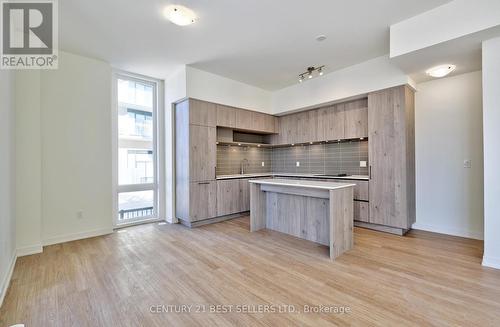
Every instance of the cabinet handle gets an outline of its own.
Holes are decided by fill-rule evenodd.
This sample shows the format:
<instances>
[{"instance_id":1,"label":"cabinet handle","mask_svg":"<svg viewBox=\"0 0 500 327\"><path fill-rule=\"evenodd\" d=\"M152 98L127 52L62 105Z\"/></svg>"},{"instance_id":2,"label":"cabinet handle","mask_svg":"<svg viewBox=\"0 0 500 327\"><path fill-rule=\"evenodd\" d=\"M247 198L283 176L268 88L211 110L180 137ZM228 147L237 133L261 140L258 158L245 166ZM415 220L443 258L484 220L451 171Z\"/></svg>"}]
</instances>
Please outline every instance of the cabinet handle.
<instances>
[{"instance_id":1,"label":"cabinet handle","mask_svg":"<svg viewBox=\"0 0 500 327\"><path fill-rule=\"evenodd\" d=\"M210 184L210 182L198 182L199 186L200 185Z\"/></svg>"},{"instance_id":2,"label":"cabinet handle","mask_svg":"<svg viewBox=\"0 0 500 327\"><path fill-rule=\"evenodd\" d=\"M372 175L372 167L370 164L369 171L369 178L371 181Z\"/></svg>"}]
</instances>

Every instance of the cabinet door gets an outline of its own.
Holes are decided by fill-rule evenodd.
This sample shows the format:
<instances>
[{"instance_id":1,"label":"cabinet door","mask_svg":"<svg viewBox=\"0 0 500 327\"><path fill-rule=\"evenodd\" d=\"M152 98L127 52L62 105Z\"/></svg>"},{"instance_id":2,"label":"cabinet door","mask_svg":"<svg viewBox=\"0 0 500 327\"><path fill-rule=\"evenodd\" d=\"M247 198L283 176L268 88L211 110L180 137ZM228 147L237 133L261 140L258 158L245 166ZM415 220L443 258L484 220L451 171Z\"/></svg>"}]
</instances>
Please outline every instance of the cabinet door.
<instances>
[{"instance_id":1,"label":"cabinet door","mask_svg":"<svg viewBox=\"0 0 500 327\"><path fill-rule=\"evenodd\" d=\"M277 129L277 122L276 124L277 117L271 115L265 114L263 114L263 124L262 131L268 133L276 133Z\"/></svg>"},{"instance_id":2,"label":"cabinet door","mask_svg":"<svg viewBox=\"0 0 500 327\"><path fill-rule=\"evenodd\" d=\"M279 132L278 143L281 144L286 144L293 143L291 134L292 132L292 123L293 119L292 119L294 115L288 115L280 117L279 128Z\"/></svg>"},{"instance_id":3,"label":"cabinet door","mask_svg":"<svg viewBox=\"0 0 500 327\"><path fill-rule=\"evenodd\" d=\"M266 131L266 114L258 112L251 112L251 127L250 129L254 131L262 131L262 132Z\"/></svg>"},{"instance_id":4,"label":"cabinet door","mask_svg":"<svg viewBox=\"0 0 500 327\"><path fill-rule=\"evenodd\" d=\"M216 125L216 105L213 103L203 101L194 99L189 99L189 110L190 114L189 121L190 124L206 126L215 127Z\"/></svg>"},{"instance_id":5,"label":"cabinet door","mask_svg":"<svg viewBox=\"0 0 500 327\"><path fill-rule=\"evenodd\" d=\"M324 139L320 138L320 133L318 132L319 126L320 113L318 109L307 111L308 115L307 123L306 127L308 130L306 142L309 141L321 141Z\"/></svg>"},{"instance_id":6,"label":"cabinet door","mask_svg":"<svg viewBox=\"0 0 500 327\"><path fill-rule=\"evenodd\" d=\"M250 209L250 186L249 179L240 179L240 186L239 184L240 192L240 212L249 211Z\"/></svg>"},{"instance_id":7,"label":"cabinet door","mask_svg":"<svg viewBox=\"0 0 500 327\"><path fill-rule=\"evenodd\" d=\"M335 105L319 109L318 116L318 138L322 138L319 140L338 140L344 138L344 127L345 123L344 112L344 108L343 104Z\"/></svg>"},{"instance_id":8,"label":"cabinet door","mask_svg":"<svg viewBox=\"0 0 500 327\"><path fill-rule=\"evenodd\" d=\"M190 169L190 181L200 181L213 180L215 179L216 159L216 128L196 125L189 125L190 143L189 161Z\"/></svg>"},{"instance_id":9,"label":"cabinet door","mask_svg":"<svg viewBox=\"0 0 500 327\"><path fill-rule=\"evenodd\" d=\"M406 193L406 184L404 180L406 165L406 149L405 145L406 139L405 131L404 86L369 94L368 101L369 150L370 166L369 198L370 204L369 211L370 223L380 224L400 228L408 228Z\"/></svg>"},{"instance_id":10,"label":"cabinet door","mask_svg":"<svg viewBox=\"0 0 500 327\"><path fill-rule=\"evenodd\" d=\"M247 110L240 109L236 109L236 124L235 128L241 129L244 130L252 130L253 125L253 121L252 112Z\"/></svg>"},{"instance_id":11,"label":"cabinet door","mask_svg":"<svg viewBox=\"0 0 500 327\"><path fill-rule=\"evenodd\" d=\"M353 196L354 200L368 201L369 199L369 182L365 180L355 180L345 179L347 180L339 179L334 179L329 181L336 182L345 183L356 184L356 185L353 190Z\"/></svg>"},{"instance_id":12,"label":"cabinet door","mask_svg":"<svg viewBox=\"0 0 500 327\"><path fill-rule=\"evenodd\" d=\"M369 222L369 203L360 201L354 201L354 213L353 211L354 220L365 222Z\"/></svg>"},{"instance_id":13,"label":"cabinet door","mask_svg":"<svg viewBox=\"0 0 500 327\"><path fill-rule=\"evenodd\" d=\"M190 182L190 219L192 222L205 219L216 217L217 213L216 209L217 207L217 198L216 181L206 181L202 182Z\"/></svg>"},{"instance_id":14,"label":"cabinet door","mask_svg":"<svg viewBox=\"0 0 500 327\"><path fill-rule=\"evenodd\" d=\"M231 179L227 180L217 180L217 216L222 216L237 213L241 211L240 192L240 179Z\"/></svg>"},{"instance_id":15,"label":"cabinet door","mask_svg":"<svg viewBox=\"0 0 500 327\"><path fill-rule=\"evenodd\" d=\"M227 127L232 128L236 127L236 109L231 107L226 106L217 104L217 126Z\"/></svg>"},{"instance_id":16,"label":"cabinet door","mask_svg":"<svg viewBox=\"0 0 500 327\"><path fill-rule=\"evenodd\" d=\"M359 138L363 138L368 137L368 108L367 99L363 99L354 101L344 104L345 124L345 129L344 138L349 139Z\"/></svg>"}]
</instances>

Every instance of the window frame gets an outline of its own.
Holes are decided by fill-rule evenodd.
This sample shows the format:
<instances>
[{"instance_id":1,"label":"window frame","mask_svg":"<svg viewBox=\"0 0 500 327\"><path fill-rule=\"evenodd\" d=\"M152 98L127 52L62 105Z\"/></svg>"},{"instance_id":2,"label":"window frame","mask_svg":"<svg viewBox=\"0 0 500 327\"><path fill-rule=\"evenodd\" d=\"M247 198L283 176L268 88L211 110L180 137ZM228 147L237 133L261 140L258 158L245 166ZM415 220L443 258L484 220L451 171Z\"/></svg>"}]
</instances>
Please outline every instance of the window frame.
<instances>
[{"instance_id":1,"label":"window frame","mask_svg":"<svg viewBox=\"0 0 500 327\"><path fill-rule=\"evenodd\" d=\"M161 146L162 137L160 132L163 130L161 122L163 111L163 85L162 81L153 78L121 71L114 70L113 74L112 83L112 120L112 175L113 201L112 205L113 225L115 228L119 228L142 223L162 220L163 212L163 197L164 188L162 185L162 170L163 164ZM153 183L119 185L119 160L118 153L119 149L118 100L118 79L133 81L153 86L153 110L152 114L153 128L152 132L153 144ZM119 194L124 193L140 191L150 191L151 189L154 193L153 201L153 214L151 215L128 219L125 221L119 221Z\"/></svg>"}]
</instances>

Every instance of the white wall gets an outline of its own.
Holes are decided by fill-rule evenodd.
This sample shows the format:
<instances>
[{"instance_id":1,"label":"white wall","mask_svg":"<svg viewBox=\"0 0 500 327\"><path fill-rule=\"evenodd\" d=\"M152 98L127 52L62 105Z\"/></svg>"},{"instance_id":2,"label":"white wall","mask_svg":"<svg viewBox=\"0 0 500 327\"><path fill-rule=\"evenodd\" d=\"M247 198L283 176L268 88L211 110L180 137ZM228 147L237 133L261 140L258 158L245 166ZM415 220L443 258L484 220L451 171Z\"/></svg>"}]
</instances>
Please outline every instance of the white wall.
<instances>
[{"instance_id":1,"label":"white wall","mask_svg":"<svg viewBox=\"0 0 500 327\"><path fill-rule=\"evenodd\" d=\"M41 161L40 90L40 71L26 71L16 71L16 166L17 170L16 179L16 224L17 252L19 256L42 252L41 233L42 214L41 209Z\"/></svg>"},{"instance_id":2,"label":"white wall","mask_svg":"<svg viewBox=\"0 0 500 327\"><path fill-rule=\"evenodd\" d=\"M482 50L483 60L483 111L484 165L484 202L485 236L483 265L498 268L500 269L500 239L499 235L500 229L500 147L499 143L500 137L500 38L484 41Z\"/></svg>"},{"instance_id":3,"label":"white wall","mask_svg":"<svg viewBox=\"0 0 500 327\"><path fill-rule=\"evenodd\" d=\"M482 100L481 73L480 71L418 84L416 96L416 187L417 221L413 228L479 239L483 239L483 163L482 140ZM472 160L472 168L464 168L464 159Z\"/></svg>"},{"instance_id":4,"label":"white wall","mask_svg":"<svg viewBox=\"0 0 500 327\"><path fill-rule=\"evenodd\" d=\"M14 130L15 122L14 89L14 73L9 71L0 70L0 172L0 307L2 303L8 286L15 261L16 248L15 229L15 167L14 163L15 157L15 137Z\"/></svg>"},{"instance_id":5,"label":"white wall","mask_svg":"<svg viewBox=\"0 0 500 327\"><path fill-rule=\"evenodd\" d=\"M299 109L321 105L369 93L375 91L391 87L413 83L399 68L391 64L387 56L382 56L350 67L326 74L323 76L273 92L272 97L272 114L279 114Z\"/></svg>"},{"instance_id":6,"label":"white wall","mask_svg":"<svg viewBox=\"0 0 500 327\"><path fill-rule=\"evenodd\" d=\"M216 103L247 109L269 113L272 111L271 106L271 92L243 83L187 66L186 68L187 84L187 96L189 97Z\"/></svg>"},{"instance_id":7,"label":"white wall","mask_svg":"<svg viewBox=\"0 0 500 327\"><path fill-rule=\"evenodd\" d=\"M112 232L111 121L111 68L109 64L96 60L61 52L58 70L41 72L41 109L42 169L42 238L45 245L67 240ZM78 211L83 211L83 219L77 219Z\"/></svg>"},{"instance_id":8,"label":"white wall","mask_svg":"<svg viewBox=\"0 0 500 327\"><path fill-rule=\"evenodd\" d=\"M173 103L187 96L186 66L181 67L169 77L165 81L165 125L165 192L166 196L165 207L165 219L172 224L178 222L175 213L175 149L174 145L175 135L175 131L174 110Z\"/></svg>"},{"instance_id":9,"label":"white wall","mask_svg":"<svg viewBox=\"0 0 500 327\"><path fill-rule=\"evenodd\" d=\"M429 47L436 44L441 43L483 30L496 26L500 24L500 1L496 0L455 0L443 5L398 23L390 26L390 56L393 57Z\"/></svg>"}]
</instances>

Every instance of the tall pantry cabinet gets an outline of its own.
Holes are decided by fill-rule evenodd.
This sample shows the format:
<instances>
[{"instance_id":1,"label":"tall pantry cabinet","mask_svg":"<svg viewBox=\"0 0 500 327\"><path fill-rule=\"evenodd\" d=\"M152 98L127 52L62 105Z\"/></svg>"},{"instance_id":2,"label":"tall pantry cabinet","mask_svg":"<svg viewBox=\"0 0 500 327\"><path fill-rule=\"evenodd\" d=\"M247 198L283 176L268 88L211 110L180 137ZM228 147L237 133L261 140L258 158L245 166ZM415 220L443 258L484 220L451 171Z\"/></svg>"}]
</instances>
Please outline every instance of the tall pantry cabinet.
<instances>
[{"instance_id":1,"label":"tall pantry cabinet","mask_svg":"<svg viewBox=\"0 0 500 327\"><path fill-rule=\"evenodd\" d=\"M415 221L415 160L414 91L407 86L402 86L371 93L368 97L369 165L369 223L395 229L400 229L403 233L410 228Z\"/></svg>"}]
</instances>

